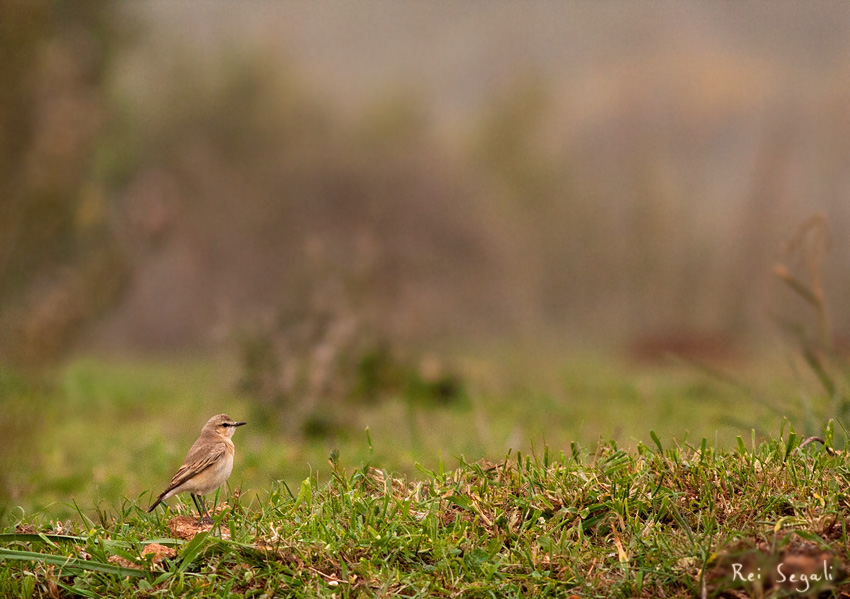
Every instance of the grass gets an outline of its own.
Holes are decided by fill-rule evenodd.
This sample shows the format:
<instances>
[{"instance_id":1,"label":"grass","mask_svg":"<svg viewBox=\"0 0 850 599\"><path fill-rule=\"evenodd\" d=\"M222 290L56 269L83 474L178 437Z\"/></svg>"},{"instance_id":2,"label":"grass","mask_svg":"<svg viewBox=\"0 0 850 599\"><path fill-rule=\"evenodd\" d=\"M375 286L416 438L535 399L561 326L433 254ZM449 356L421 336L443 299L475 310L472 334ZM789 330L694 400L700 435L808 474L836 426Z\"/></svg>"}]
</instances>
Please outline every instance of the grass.
<instances>
[{"instance_id":1,"label":"grass","mask_svg":"<svg viewBox=\"0 0 850 599\"><path fill-rule=\"evenodd\" d=\"M99 504L154 493L170 478L209 415L225 412L250 424L237 432L237 466L230 483L251 493L270 488L278 480L295 486L313 471L327 477L327 456L337 448L347 469L367 462L405 476L417 475L416 463L434 471L457 457L497 460L509 450L529 451L531 444L563 448L574 442L593 447L600 439L611 439L633 450L652 428L665 438L708 438L728 447L743 429L777 430L781 419L753 401L741 402L740 390L690 369L635 369L593 357L551 365L531 358L493 361L512 364L509 368L495 368L490 362L467 360L468 398L448 407L392 399L352 405L346 414L332 414L341 423L324 436L303 437L284 419L268 418L249 397L238 392L238 369L227 360L111 361L80 358L36 384L0 371L0 403L12 431L0 452L0 481L10 490L7 505L17 518L41 514L60 520L75 517L76 511L67 504L75 500L90 517ZM376 444L368 448L363 432L368 427Z\"/></svg>"},{"instance_id":2,"label":"grass","mask_svg":"<svg viewBox=\"0 0 850 599\"><path fill-rule=\"evenodd\" d=\"M0 533L0 596L43 597L86 596L196 597L349 596L544 596L563 597L752 596L784 590L799 597L799 587L779 587L767 577L755 584L730 579L735 563L751 574L791 563L811 576L806 560L828 565L839 586L847 563L848 468L843 457L813 444L802 450L788 423L742 387L686 368L636 368L596 357L551 365L531 356L497 369L482 361L466 361L467 400L446 406L390 400L357 405L340 418L348 424L322 437L297 436L284 422L257 413L250 397L238 394L234 367L220 360L173 360L167 363L78 360L37 382L0 371L4 413L11 423L0 470L9 494ZM150 515L143 511L169 478L209 414L225 411L250 423L236 433L236 469L217 499L218 523L213 531L191 528L191 501L177 498ZM769 375L768 393L787 400L795 395ZM826 433L829 446L845 447L845 440ZM758 434L737 422L760 424Z\"/></svg>"},{"instance_id":3,"label":"grass","mask_svg":"<svg viewBox=\"0 0 850 599\"><path fill-rule=\"evenodd\" d=\"M148 515L134 501L115 506L116 513L94 522L82 513L71 529L21 523L0 535L0 588L12 596L217 597L339 597L362 596L409 597L452 596L475 597L646 597L735 596L731 592L759 593L755 586L731 580L731 561L749 563L745 547L762 548L759 554L797 562L814 549L826 556L838 587L846 575L848 502L847 483L850 473L844 457L811 446L800 452L795 434L784 431L780 437L722 452L704 440L698 445L653 443L626 452L611 440L590 451L576 446L556 452L544 447L534 454L509 453L498 462L478 461L444 472L421 471L415 479L400 478L366 464L349 473L335 463L325 483L309 476L291 492L282 484L248 500L238 494L220 498L215 529L184 539L174 537L175 516L171 509ZM143 557L144 546L154 543L175 549L170 558ZM180 502L173 510L190 514L190 504Z\"/></svg>"}]
</instances>

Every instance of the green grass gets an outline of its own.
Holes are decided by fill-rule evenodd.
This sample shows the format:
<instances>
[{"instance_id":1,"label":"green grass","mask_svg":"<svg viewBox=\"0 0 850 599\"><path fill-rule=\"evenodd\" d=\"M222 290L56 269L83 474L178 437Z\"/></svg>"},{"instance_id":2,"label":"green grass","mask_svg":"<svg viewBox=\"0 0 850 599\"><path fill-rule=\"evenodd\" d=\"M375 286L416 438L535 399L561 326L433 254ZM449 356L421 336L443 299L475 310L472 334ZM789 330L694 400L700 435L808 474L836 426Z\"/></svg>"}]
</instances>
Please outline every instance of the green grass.
<instances>
[{"instance_id":1,"label":"green grass","mask_svg":"<svg viewBox=\"0 0 850 599\"><path fill-rule=\"evenodd\" d=\"M171 509L148 515L134 502L125 502L96 522L84 517L58 532L45 523L10 529L0 536L0 588L13 596L218 597L338 597L361 596L416 597L447 596L480 597L685 597L716 594L732 587L723 565L740 553L741 542L764 547L762 554L781 556L805 543L847 564L848 468L844 458L814 447L796 452L797 438L786 431L783 437L720 452L705 440L696 446L659 443L625 451L612 442L601 443L592 454L576 445L564 452L541 448L536 455L508 454L500 461L467 463L444 473L422 470L415 479L398 478L366 464L349 473L337 466L325 483L309 477L291 493L282 484L249 499L228 497L217 517L219 528L186 541L170 537ZM155 563L141 558L143 547L151 541L176 548L176 556ZM128 570L109 561L114 555L139 564L140 570ZM177 502L173 509L188 514L191 506ZM836 567L836 583L845 570Z\"/></svg>"},{"instance_id":2,"label":"green grass","mask_svg":"<svg viewBox=\"0 0 850 599\"><path fill-rule=\"evenodd\" d=\"M442 406L396 398L348 406L331 435L305 438L288 422L259 412L251 398L236 392L237 369L224 360L120 361L81 359L36 380L0 370L0 399L8 426L0 460L0 479L7 491L0 536L0 596L46 597L441 596L732 596L729 571L734 560L765 571L815 551L826 552L837 574L844 575L849 471L844 458L813 445L795 452L799 439L764 396L792 405L798 391L768 373L762 394L688 368L639 368L595 357L558 363L531 356L524 360L464 361L466 400ZM191 502L176 498L150 516L143 511L172 475L207 417L220 411L250 422L236 434L237 457L233 476L220 495L219 531L187 541L176 537L169 526L174 514L191 514ZM141 557L141 569L128 569L152 542L174 548L177 554L158 563ZM740 590L754 596L771 589L750 586ZM829 443L845 447L844 434Z\"/></svg>"},{"instance_id":3,"label":"green grass","mask_svg":"<svg viewBox=\"0 0 850 599\"><path fill-rule=\"evenodd\" d=\"M781 418L742 396L739 390L691 369L636 370L599 358L547 363L530 356L526 360L464 361L469 398L451 406L430 405L396 398L329 410L338 425L328 436L304 437L286 416L276 419L261 412L251 398L237 391L238 369L227 360L115 361L80 359L35 383L0 370L0 407L11 427L0 453L0 480L8 490L5 512L17 518L42 513L57 520L76 516L69 503L75 500L90 516L100 503L115 503L126 497L155 494L169 480L208 417L220 411L250 423L236 433L237 459L231 485L250 493L264 491L280 480L294 486L312 472L328 477L326 457L337 448L346 468L356 467L370 459L377 466L402 475L415 476L417 463L434 470L459 458L497 460L509 450L527 452L532 444L563 448L574 442L593 447L600 439L611 439L633 450L639 442L648 442L651 428L667 439L707 438L729 447L737 435L753 426L766 431L777 430ZM370 449L363 431L368 428L375 442ZM508 369L491 365L508 362ZM0 485L0 512L4 504Z\"/></svg>"}]
</instances>

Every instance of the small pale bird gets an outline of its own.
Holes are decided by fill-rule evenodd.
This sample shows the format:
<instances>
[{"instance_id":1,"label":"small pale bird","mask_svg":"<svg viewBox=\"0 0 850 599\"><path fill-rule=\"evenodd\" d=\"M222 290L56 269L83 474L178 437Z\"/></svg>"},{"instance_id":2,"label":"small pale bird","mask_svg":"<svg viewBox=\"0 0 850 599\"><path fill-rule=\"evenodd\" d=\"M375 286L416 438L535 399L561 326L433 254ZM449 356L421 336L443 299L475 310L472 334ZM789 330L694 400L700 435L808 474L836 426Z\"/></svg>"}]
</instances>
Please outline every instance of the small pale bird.
<instances>
[{"instance_id":1,"label":"small pale bird","mask_svg":"<svg viewBox=\"0 0 850 599\"><path fill-rule=\"evenodd\" d=\"M202 519L207 522L212 522L201 497L221 487L231 474L234 458L235 448L231 439L237 427L245 425L245 422L236 422L224 413L211 417L203 427L200 435L189 451L182 465L173 477L169 485L149 508L147 512L152 512L162 501L182 492L189 492Z\"/></svg>"}]
</instances>

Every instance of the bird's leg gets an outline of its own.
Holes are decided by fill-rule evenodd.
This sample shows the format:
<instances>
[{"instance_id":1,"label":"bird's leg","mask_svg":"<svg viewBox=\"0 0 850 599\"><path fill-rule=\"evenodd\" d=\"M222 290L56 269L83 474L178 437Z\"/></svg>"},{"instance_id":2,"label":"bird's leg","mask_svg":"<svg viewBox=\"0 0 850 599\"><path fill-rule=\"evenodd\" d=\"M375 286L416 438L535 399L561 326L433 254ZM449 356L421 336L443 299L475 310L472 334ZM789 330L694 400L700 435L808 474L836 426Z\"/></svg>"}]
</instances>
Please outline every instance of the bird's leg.
<instances>
[{"instance_id":1,"label":"bird's leg","mask_svg":"<svg viewBox=\"0 0 850 599\"><path fill-rule=\"evenodd\" d=\"M212 520L204 505L203 499L191 492L191 496L198 510L200 521L211 524Z\"/></svg>"},{"instance_id":2,"label":"bird's leg","mask_svg":"<svg viewBox=\"0 0 850 599\"><path fill-rule=\"evenodd\" d=\"M199 502L198 498L194 493L190 493L190 495L198 511L199 515L199 520L203 515L201 510L201 506Z\"/></svg>"}]
</instances>

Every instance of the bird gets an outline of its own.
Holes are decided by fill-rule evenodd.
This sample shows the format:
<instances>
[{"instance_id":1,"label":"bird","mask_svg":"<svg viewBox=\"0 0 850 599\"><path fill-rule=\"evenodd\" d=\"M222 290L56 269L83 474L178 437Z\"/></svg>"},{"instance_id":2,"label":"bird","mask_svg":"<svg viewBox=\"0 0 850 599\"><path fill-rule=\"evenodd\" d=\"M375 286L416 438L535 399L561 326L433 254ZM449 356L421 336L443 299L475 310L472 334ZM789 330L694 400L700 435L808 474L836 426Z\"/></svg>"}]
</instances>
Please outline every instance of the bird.
<instances>
[{"instance_id":1,"label":"bird","mask_svg":"<svg viewBox=\"0 0 850 599\"><path fill-rule=\"evenodd\" d=\"M231 439L237 427L245 425L247 422L237 422L225 414L219 414L210 418L203 427L199 437L192 446L182 464L173 477L167 488L162 492L148 509L148 513L152 512L160 503L178 493L189 492L203 522L211 523L212 521L201 497L221 487L230 476L234 460L235 448Z\"/></svg>"}]
</instances>

